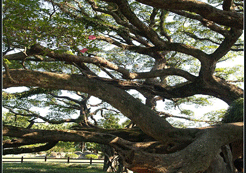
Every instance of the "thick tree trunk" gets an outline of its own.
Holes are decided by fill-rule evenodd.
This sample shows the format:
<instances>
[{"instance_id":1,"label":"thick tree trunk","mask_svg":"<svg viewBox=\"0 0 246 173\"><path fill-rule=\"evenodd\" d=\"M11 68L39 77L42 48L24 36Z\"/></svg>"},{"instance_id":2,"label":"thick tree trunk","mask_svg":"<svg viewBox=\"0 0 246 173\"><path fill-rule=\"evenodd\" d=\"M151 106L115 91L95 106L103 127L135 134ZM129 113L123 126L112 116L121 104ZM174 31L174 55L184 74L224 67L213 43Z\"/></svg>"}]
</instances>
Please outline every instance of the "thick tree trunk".
<instances>
[{"instance_id":1,"label":"thick tree trunk","mask_svg":"<svg viewBox=\"0 0 246 173\"><path fill-rule=\"evenodd\" d=\"M218 153L214 158L210 164L209 168L203 173L234 173L234 170L233 172L229 169L228 169L226 164L220 154Z\"/></svg>"},{"instance_id":2,"label":"thick tree trunk","mask_svg":"<svg viewBox=\"0 0 246 173\"><path fill-rule=\"evenodd\" d=\"M111 147L107 145L104 145L103 148L103 152L105 156L104 157L104 165L103 170L107 172L116 172L117 170L118 162L117 164L117 160L118 154L117 156L115 150Z\"/></svg>"}]
</instances>

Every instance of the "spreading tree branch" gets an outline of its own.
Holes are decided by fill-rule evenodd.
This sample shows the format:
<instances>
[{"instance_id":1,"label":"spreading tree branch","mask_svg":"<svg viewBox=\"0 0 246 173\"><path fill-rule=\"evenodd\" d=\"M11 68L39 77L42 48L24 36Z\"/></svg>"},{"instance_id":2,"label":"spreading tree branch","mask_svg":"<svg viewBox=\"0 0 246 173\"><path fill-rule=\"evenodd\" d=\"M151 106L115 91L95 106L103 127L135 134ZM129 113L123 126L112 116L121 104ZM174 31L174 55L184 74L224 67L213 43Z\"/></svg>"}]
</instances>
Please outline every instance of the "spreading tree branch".
<instances>
[{"instance_id":1,"label":"spreading tree branch","mask_svg":"<svg viewBox=\"0 0 246 173\"><path fill-rule=\"evenodd\" d=\"M99 133L95 133L87 131L76 131L72 130L66 131L43 130L33 129L27 129L8 126L3 126L3 135L20 137L24 137L32 139L43 139L51 141L87 141L100 143L110 145L116 149L119 154L123 157L125 162L129 168L135 169L138 167L143 167L143 168L158 172L162 171L163 172L168 171L173 173L178 171L187 172L193 172L204 171L209 167L210 163L219 151L221 147L234 141L241 140L243 139L243 122L239 123L223 124L219 126L213 126L196 130L192 129L174 129L169 132L169 137L180 140L180 136L184 138L181 140L183 144L181 148L173 147L179 142L177 141L172 144L166 143L162 147L172 152L168 154L157 154L145 152L142 149L152 145L152 142L142 143L134 143L110 134ZM188 141L188 136L192 137ZM142 160L143 156L147 159ZM198 157L191 157L195 155ZM186 136L183 136L185 132ZM186 141L184 146L184 140ZM161 164L161 167L157 166ZM148 166L146 167L146 162Z\"/></svg>"},{"instance_id":2,"label":"spreading tree branch","mask_svg":"<svg viewBox=\"0 0 246 173\"><path fill-rule=\"evenodd\" d=\"M212 21L218 24L226 26L233 27L231 28L243 29L243 15L239 13L237 13L233 11L224 11L216 8L204 2L199 1L185 0L181 1L177 0L168 1L170 0L150 0L152 1L146 0L136 0L139 2L150 6L167 10L182 10L192 12L194 12L200 15L204 18L210 21ZM116 1L114 0L104 0L107 1Z\"/></svg>"},{"instance_id":3,"label":"spreading tree branch","mask_svg":"<svg viewBox=\"0 0 246 173\"><path fill-rule=\"evenodd\" d=\"M53 142L49 142L46 144L42 146L29 148L21 148L5 149L3 151L3 155L10 154L14 154L29 153L33 153L42 151L46 151L54 147L58 142L59 141L55 141Z\"/></svg>"}]
</instances>

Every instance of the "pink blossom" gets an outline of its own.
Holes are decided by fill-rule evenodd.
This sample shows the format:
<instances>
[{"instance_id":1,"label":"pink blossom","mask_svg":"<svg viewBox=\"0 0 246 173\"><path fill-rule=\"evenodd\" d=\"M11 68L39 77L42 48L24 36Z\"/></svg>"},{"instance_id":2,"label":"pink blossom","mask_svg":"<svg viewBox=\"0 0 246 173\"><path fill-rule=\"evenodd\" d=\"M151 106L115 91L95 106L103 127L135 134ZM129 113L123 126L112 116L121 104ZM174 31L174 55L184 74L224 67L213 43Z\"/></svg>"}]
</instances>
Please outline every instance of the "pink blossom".
<instances>
[{"instance_id":1,"label":"pink blossom","mask_svg":"<svg viewBox=\"0 0 246 173\"><path fill-rule=\"evenodd\" d=\"M97 37L93 35L89 35L88 39L89 38L91 40L95 40L96 38Z\"/></svg>"},{"instance_id":2,"label":"pink blossom","mask_svg":"<svg viewBox=\"0 0 246 173\"><path fill-rule=\"evenodd\" d=\"M89 50L86 48L82 48L84 49L80 50L80 52L84 53Z\"/></svg>"}]
</instances>

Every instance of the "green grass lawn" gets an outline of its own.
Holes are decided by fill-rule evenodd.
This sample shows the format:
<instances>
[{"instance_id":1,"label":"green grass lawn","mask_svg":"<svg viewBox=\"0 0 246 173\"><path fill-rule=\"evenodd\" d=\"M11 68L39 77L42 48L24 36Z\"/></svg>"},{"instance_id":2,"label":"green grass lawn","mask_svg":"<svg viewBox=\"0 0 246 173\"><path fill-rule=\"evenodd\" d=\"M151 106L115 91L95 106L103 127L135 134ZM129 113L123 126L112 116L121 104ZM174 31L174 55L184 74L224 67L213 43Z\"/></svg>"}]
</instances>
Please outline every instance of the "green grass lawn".
<instances>
[{"instance_id":1,"label":"green grass lawn","mask_svg":"<svg viewBox=\"0 0 246 173\"><path fill-rule=\"evenodd\" d=\"M56 163L3 163L3 173L104 173L106 172L102 171L102 165L98 165L94 164L95 165L84 164Z\"/></svg>"}]
</instances>

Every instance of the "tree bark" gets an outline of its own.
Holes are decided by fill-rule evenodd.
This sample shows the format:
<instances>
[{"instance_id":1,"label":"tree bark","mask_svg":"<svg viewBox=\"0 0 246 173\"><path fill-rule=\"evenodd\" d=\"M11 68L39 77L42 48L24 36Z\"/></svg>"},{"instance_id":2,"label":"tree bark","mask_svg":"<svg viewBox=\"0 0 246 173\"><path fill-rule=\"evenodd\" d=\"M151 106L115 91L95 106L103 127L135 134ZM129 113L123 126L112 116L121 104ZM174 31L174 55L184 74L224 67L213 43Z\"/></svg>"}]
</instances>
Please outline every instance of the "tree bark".
<instances>
[{"instance_id":1,"label":"tree bark","mask_svg":"<svg viewBox=\"0 0 246 173\"><path fill-rule=\"evenodd\" d=\"M186 0L182 1L176 0L171 1L165 0L150 0L152 1L146 0L136 0L139 2L149 5L153 7L160 8L168 10L173 10L171 9L178 10L183 10L193 12L199 14L206 19L214 22L218 24L236 28L239 29L243 29L243 15L232 11L225 11L217 9L214 7L210 5L203 2L198 1ZM115 1L113 0L104 0L107 1Z\"/></svg>"},{"instance_id":2,"label":"tree bark","mask_svg":"<svg viewBox=\"0 0 246 173\"><path fill-rule=\"evenodd\" d=\"M202 172L208 169L211 163L211 162L218 153L221 147L235 141L242 141L243 137L243 123L233 123L229 124L223 124L219 126L213 126L199 129L199 133L194 136L194 129L175 129L171 134L170 130L168 134L172 139L174 141L180 141L181 137L190 139L194 139L190 142L189 140L182 148L176 148L175 145L162 146L162 148L166 148L168 151L172 151L168 154L147 153L146 143L150 147L150 142L137 143L131 142L113 135L107 134L84 131L76 131L72 130L68 131L41 130L35 129L27 129L8 126L3 126L3 135L9 136L22 137L37 140L43 139L47 141L80 141L102 143L114 147L124 160L124 164L130 169L135 171L148 170L158 172L169 172L167 173L182 172L186 173L191 172ZM184 139L180 142L183 143Z\"/></svg>"},{"instance_id":3,"label":"tree bark","mask_svg":"<svg viewBox=\"0 0 246 173\"><path fill-rule=\"evenodd\" d=\"M222 5L223 10L203 2L192 0L137 0L136 4L131 4L131 1L123 0L106 0L97 3L92 0L85 1L90 7L89 13L77 0L75 5L69 2L57 3L52 0L44 0L52 4L54 12L50 16L48 27L55 30L50 33L42 30L42 26L34 27L35 33L28 27L21 27L24 33L20 35L6 25L6 38L8 49L4 54L3 58L9 60L20 61L25 70L10 70L8 66L4 61L5 71L3 75L3 81L4 88L24 86L75 91L83 92L96 97L110 104L128 118L141 129L121 130L114 131L96 128L87 121L87 110L86 105L80 107L81 124L93 128L70 130L64 131L31 129L32 121L28 128L21 128L3 125L3 135L21 138L14 141L4 141L4 153L19 152L31 152L46 149L54 145L59 141L94 142L110 146L114 148L120 156L122 162L129 168L137 172L142 171L172 173L176 172L191 173L204 172L208 173L217 172L233 172L232 161L242 156L243 123L232 123L202 128L184 129L175 128L163 118L154 110L156 98L168 99L183 98L200 94L213 96L222 100L229 104L243 96L243 90L218 77L214 76L217 62L227 55L235 47L242 47L235 44L241 36L243 27L243 15L240 11L243 7L233 10L233 0L224 0ZM150 72L133 72L104 58L95 55L81 56L78 49L81 45L76 37L82 37L81 42L85 42L84 35L89 31L86 27L92 27L95 31L95 36L98 30L102 35L94 37L98 40L105 41L121 49L145 55L155 60L155 64ZM18 36L12 40L20 47L25 47L24 42L30 43L37 39L32 36L42 32L38 40L45 43L50 34L58 38L57 29L53 22L59 25L59 21L51 17L57 10L76 23L82 22L85 27L75 30L81 33L80 35L64 31L65 38L56 39L57 44L62 43L73 51L77 51L78 55L64 53L36 44L22 52L9 55L5 54L11 50L10 46L17 47L9 41L7 37ZM192 19L197 26L206 37L216 34L222 34L212 39L204 38L211 43L212 49L202 46L201 39L194 35L190 37L196 40L190 44L174 42L172 40L180 41L190 35L178 38L183 31L187 33L186 27L173 32L170 27L172 35L168 36L164 29L164 10L183 16L182 20L186 18ZM27 70L24 64L25 61L35 62L53 62L57 61L72 65L79 69L82 75L72 74L73 75ZM187 56L191 56L200 62L200 70L195 73L175 68L166 68L165 54L170 51ZM98 76L87 67L85 63L95 65L104 70L111 78L102 78ZM176 76L184 78L186 81L173 86L165 83L165 76ZM136 89L146 97L146 105L126 92L130 89ZM10 150L5 148L25 145L39 142L48 144L37 148L17 149ZM138 12L133 8L138 2L147 5L146 14L138 16ZM118 79L106 69L112 70L123 77ZM115 169L112 165L113 159L104 167ZM41 119L50 123L61 123L61 121L50 121L42 117ZM38 118L40 116L33 113L32 117ZM66 122L73 122L75 119L67 119ZM112 151L108 156L116 156ZM40 70L40 65L33 68ZM29 39L22 42L23 37ZM232 147L232 151L228 148L228 144ZM108 24L107 18L112 18ZM41 55L46 58L36 58ZM17 115L12 109L10 112ZM12 10L7 6L6 10ZM161 80L155 80L158 76ZM117 7L113 10L109 8ZM18 68L13 62L14 67Z\"/></svg>"},{"instance_id":4,"label":"tree bark","mask_svg":"<svg viewBox=\"0 0 246 173\"><path fill-rule=\"evenodd\" d=\"M93 78L89 78L81 75L71 75L50 73L44 72L27 71L19 70L15 71L10 70L12 78L18 78L19 84L18 82L18 86L38 86L44 88L57 89L61 89L77 91L81 91L95 96L107 102L117 109L123 114L134 122L142 129L144 133L157 139L163 140L165 138L161 137L166 133L166 129L170 129L173 128L167 121L160 117L147 106L143 104L139 101L123 90L98 80L94 80ZM10 82L8 82L6 75L2 75L5 81L3 87L5 88L17 85Z\"/></svg>"}]
</instances>

